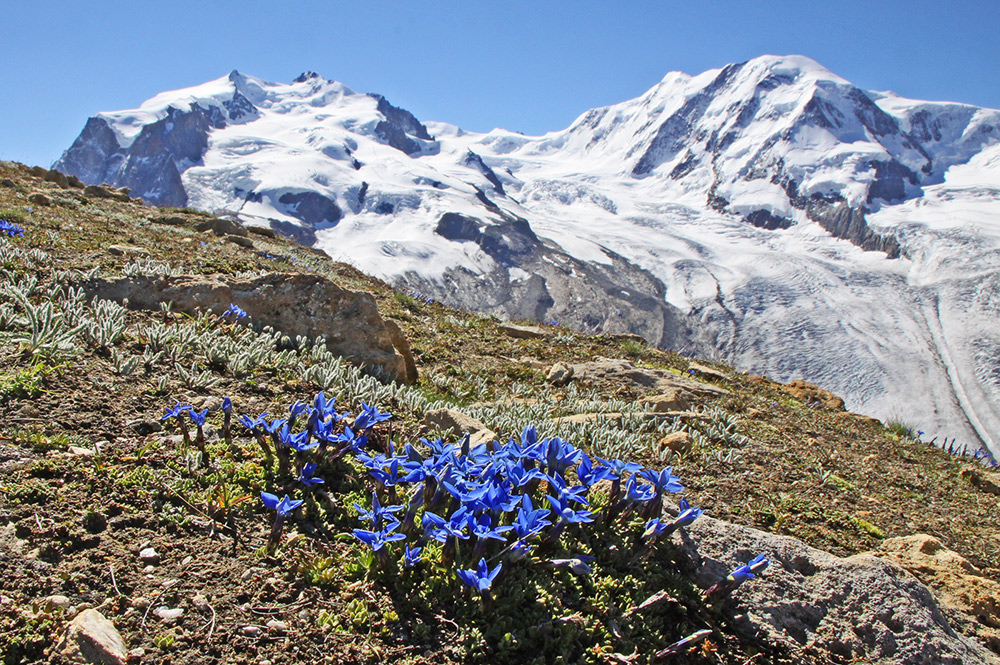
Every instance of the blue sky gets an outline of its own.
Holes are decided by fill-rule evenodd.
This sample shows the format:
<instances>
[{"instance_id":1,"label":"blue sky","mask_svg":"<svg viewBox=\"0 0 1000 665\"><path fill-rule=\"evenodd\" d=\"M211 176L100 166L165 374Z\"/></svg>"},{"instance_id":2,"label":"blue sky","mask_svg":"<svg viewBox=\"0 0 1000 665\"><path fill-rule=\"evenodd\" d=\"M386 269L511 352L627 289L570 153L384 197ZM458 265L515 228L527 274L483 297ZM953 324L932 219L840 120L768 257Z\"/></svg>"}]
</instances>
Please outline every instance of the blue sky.
<instances>
[{"instance_id":1,"label":"blue sky","mask_svg":"<svg viewBox=\"0 0 1000 665\"><path fill-rule=\"evenodd\" d=\"M95 112L135 107L158 92L195 85L237 70L270 80L289 81L304 70L313 70L359 91L378 92L423 120L444 120L478 132L498 126L530 134L562 129L585 110L638 96L674 69L693 74L767 53L806 55L863 88L885 90L920 99L959 101L1000 109L1000 3L990 0L951 3L919 1L714 1L632 0L628 2L480 1L230 2L226 0L102 2L5 1L2 6L4 67L0 67L0 158L47 165L56 160Z\"/></svg>"}]
</instances>

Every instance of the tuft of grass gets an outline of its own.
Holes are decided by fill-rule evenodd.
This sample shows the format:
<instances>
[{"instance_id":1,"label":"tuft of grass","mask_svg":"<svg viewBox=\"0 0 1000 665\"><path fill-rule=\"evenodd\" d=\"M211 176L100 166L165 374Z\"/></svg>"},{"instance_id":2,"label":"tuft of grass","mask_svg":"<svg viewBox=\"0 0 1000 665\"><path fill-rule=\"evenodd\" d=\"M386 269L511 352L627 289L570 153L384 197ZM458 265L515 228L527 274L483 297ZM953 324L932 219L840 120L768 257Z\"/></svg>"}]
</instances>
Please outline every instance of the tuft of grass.
<instances>
[{"instance_id":1,"label":"tuft of grass","mask_svg":"<svg viewBox=\"0 0 1000 665\"><path fill-rule=\"evenodd\" d=\"M23 211L11 208L5 207L0 208L0 219L8 222L22 226L26 223L26 216Z\"/></svg>"},{"instance_id":2,"label":"tuft of grass","mask_svg":"<svg viewBox=\"0 0 1000 665\"><path fill-rule=\"evenodd\" d=\"M916 430L910 426L904 421L898 418L891 418L884 423L885 429L900 439L916 439Z\"/></svg>"}]
</instances>

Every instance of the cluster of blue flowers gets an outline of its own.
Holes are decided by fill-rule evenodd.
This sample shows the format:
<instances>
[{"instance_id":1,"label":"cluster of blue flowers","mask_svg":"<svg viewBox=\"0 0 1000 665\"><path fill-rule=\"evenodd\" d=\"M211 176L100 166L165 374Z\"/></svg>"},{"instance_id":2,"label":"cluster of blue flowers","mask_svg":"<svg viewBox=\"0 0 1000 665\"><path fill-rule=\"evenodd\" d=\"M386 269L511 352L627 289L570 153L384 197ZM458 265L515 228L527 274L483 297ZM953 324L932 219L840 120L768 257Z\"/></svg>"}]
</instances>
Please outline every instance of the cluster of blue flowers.
<instances>
[{"instance_id":1,"label":"cluster of blue flowers","mask_svg":"<svg viewBox=\"0 0 1000 665\"><path fill-rule=\"evenodd\" d=\"M20 226L4 219L0 219L0 236L15 237L23 237L24 233L24 229Z\"/></svg>"},{"instance_id":2,"label":"cluster of blue flowers","mask_svg":"<svg viewBox=\"0 0 1000 665\"><path fill-rule=\"evenodd\" d=\"M364 403L358 416L336 410L334 401L320 392L309 405L297 400L281 418L238 416L264 452L268 470L277 456L279 477L286 478L285 488L297 485L308 492L326 483L315 475L320 464L351 455L363 465L375 486L369 507L353 504L363 524L352 535L372 552L379 566L400 560L406 568L420 565L428 544L440 543L440 563L454 569L458 578L488 603L494 583L503 576L504 567L523 560L552 567L562 567L582 576L590 573L592 557L553 558L548 552L567 529L628 523L636 516L645 521L645 528L636 540L636 555L642 555L654 542L695 521L704 512L682 499L677 517L663 517L663 498L684 489L671 469L646 469L636 463L595 458L558 437L540 438L534 427L525 428L518 439L472 446L468 434L458 445L421 438L419 447L407 443L399 453L388 440L381 451L369 447L371 429L392 416ZM305 501L262 491L262 504L276 513L268 544L271 550L279 544L284 521ZM706 593L706 598L725 596L767 565L768 561L760 556L735 571ZM180 405L168 409L164 419L176 419L187 442L186 419L197 426L197 441L207 461L202 430L207 412ZM232 402L224 399L224 436L228 442ZM602 483L600 508L591 503L597 483Z\"/></svg>"},{"instance_id":3,"label":"cluster of blue flowers","mask_svg":"<svg viewBox=\"0 0 1000 665\"><path fill-rule=\"evenodd\" d=\"M372 511L356 506L367 528L354 530L356 538L372 548L378 560L387 561L389 543L407 540L403 560L408 567L418 564L423 547L433 540L441 544L443 563L474 562L475 568L457 570L458 577L486 599L504 564L519 561L555 542L568 527L598 522L606 524L638 515L648 520L642 541L647 544L695 520L702 512L683 501L681 514L673 520L662 521L662 497L684 489L670 467L659 471L621 460L592 459L583 451L560 438L540 439L534 427L527 427L518 440L471 447L468 436L458 445L421 438L423 452L408 443L401 452L375 453L358 448L355 453L377 485ZM579 574L590 573L589 558L551 559L540 557L539 562L565 567ZM601 510L593 510L589 496L594 485L607 480L607 495ZM399 504L399 492L405 488L408 498ZM378 502L379 493L388 498L389 506Z\"/></svg>"},{"instance_id":4,"label":"cluster of blue flowers","mask_svg":"<svg viewBox=\"0 0 1000 665\"><path fill-rule=\"evenodd\" d=\"M427 305L431 305L435 302L433 298L421 292L413 290L408 290L407 294L417 300Z\"/></svg>"}]
</instances>

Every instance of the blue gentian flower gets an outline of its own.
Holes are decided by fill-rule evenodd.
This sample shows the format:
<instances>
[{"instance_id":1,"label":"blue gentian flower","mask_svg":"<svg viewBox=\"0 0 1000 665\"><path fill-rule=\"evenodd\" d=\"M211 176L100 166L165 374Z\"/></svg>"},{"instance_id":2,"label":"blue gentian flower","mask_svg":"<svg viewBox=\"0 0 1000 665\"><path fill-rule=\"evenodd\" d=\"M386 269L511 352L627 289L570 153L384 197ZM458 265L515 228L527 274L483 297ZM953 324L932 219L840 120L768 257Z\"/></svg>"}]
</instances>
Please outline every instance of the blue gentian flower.
<instances>
[{"instance_id":1,"label":"blue gentian flower","mask_svg":"<svg viewBox=\"0 0 1000 665\"><path fill-rule=\"evenodd\" d=\"M275 510L279 516L285 516L293 511L303 503L303 500L292 500L286 495L280 499L275 495L267 492L261 492L261 498L265 506L270 509Z\"/></svg>"},{"instance_id":2,"label":"blue gentian flower","mask_svg":"<svg viewBox=\"0 0 1000 665\"><path fill-rule=\"evenodd\" d=\"M228 309L222 315L223 317L232 316L237 319L245 318L248 316L247 312L235 304L231 303Z\"/></svg>"},{"instance_id":3,"label":"blue gentian flower","mask_svg":"<svg viewBox=\"0 0 1000 665\"><path fill-rule=\"evenodd\" d=\"M324 484L324 480L313 476L317 467L317 463L308 463L303 466L298 478L298 482L302 483L309 487Z\"/></svg>"},{"instance_id":4,"label":"blue gentian flower","mask_svg":"<svg viewBox=\"0 0 1000 665\"><path fill-rule=\"evenodd\" d=\"M192 410L192 406L188 405L183 406L178 403L174 408L165 407L165 415L161 417L161 420L167 420L171 418L181 418L183 413Z\"/></svg>"},{"instance_id":5,"label":"blue gentian flower","mask_svg":"<svg viewBox=\"0 0 1000 665\"><path fill-rule=\"evenodd\" d=\"M405 539L405 535L400 533L392 533L399 525L399 521L388 524L379 531L371 531L359 529L353 529L353 535L359 540L370 546L374 552L379 552L388 543Z\"/></svg>"},{"instance_id":6,"label":"blue gentian flower","mask_svg":"<svg viewBox=\"0 0 1000 665\"><path fill-rule=\"evenodd\" d=\"M499 573L502 567L502 563L497 565L497 567L491 571L486 563L485 558L481 558L477 566L477 570L461 570L457 571L458 576L469 586L483 594L488 593L496 577Z\"/></svg>"},{"instance_id":7,"label":"blue gentian flower","mask_svg":"<svg viewBox=\"0 0 1000 665\"><path fill-rule=\"evenodd\" d=\"M192 408L188 410L188 414L191 420L196 426L200 428L204 426L208 412L207 408L199 412Z\"/></svg>"},{"instance_id":8,"label":"blue gentian flower","mask_svg":"<svg viewBox=\"0 0 1000 665\"><path fill-rule=\"evenodd\" d=\"M404 556L403 562L406 567L415 567L421 560L420 556L423 548L417 547L411 549L409 545L405 545Z\"/></svg>"}]
</instances>

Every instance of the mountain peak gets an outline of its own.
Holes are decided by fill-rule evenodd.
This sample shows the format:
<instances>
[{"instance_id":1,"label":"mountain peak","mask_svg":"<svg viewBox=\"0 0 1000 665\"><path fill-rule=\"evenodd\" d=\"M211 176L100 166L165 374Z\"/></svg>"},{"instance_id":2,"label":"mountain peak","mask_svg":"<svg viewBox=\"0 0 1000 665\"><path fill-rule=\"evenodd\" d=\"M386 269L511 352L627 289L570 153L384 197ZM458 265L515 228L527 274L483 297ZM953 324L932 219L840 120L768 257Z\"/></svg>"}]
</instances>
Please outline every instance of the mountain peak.
<instances>
[{"instance_id":1,"label":"mountain peak","mask_svg":"<svg viewBox=\"0 0 1000 665\"><path fill-rule=\"evenodd\" d=\"M313 71L306 71L297 76L294 80L293 78L293 83L302 83L314 79L319 79L321 78L319 74Z\"/></svg>"}]
</instances>

